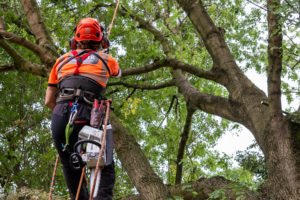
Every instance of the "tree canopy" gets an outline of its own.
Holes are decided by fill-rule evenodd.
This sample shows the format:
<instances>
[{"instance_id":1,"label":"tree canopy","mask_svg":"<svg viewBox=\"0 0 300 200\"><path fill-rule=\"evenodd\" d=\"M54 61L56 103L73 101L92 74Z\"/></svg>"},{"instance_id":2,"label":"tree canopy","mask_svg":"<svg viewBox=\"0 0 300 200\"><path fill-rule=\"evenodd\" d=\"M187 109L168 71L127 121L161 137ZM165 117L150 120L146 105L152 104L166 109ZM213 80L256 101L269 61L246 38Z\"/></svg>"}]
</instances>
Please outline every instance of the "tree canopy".
<instances>
[{"instance_id":1,"label":"tree canopy","mask_svg":"<svg viewBox=\"0 0 300 200\"><path fill-rule=\"evenodd\" d=\"M249 0L176 0L151 0L132 1L122 0L109 38L111 43L110 54L117 59L122 70L122 79L110 79L106 96L113 99L114 111L111 115L116 153L116 161L117 179L115 187L115 199L227 199L296 199L300 190L300 110L288 105L286 109L282 109L282 100L286 99L288 104L299 103L299 2L295 0L269 0L265 1ZM81 18L88 17L97 18L107 31L110 26L116 2L109 0L102 1L54 0L37 1L33 0L5 1L0 2L0 97L0 190L4 195L23 186L48 191L56 153L52 142L50 130L50 111L44 107L44 97L47 84L47 76L57 58L68 51L69 40L74 34L73 29ZM252 147L259 146L261 153L254 151L239 152L236 157L241 166L234 166L231 157L212 150L219 138L226 132L238 132L241 125L250 130L255 139ZM246 75L248 70L254 70L267 78L267 91L262 91L258 86L259 82L252 82ZM58 170L55 193L67 197L67 190L63 178L62 172Z\"/></svg>"}]
</instances>

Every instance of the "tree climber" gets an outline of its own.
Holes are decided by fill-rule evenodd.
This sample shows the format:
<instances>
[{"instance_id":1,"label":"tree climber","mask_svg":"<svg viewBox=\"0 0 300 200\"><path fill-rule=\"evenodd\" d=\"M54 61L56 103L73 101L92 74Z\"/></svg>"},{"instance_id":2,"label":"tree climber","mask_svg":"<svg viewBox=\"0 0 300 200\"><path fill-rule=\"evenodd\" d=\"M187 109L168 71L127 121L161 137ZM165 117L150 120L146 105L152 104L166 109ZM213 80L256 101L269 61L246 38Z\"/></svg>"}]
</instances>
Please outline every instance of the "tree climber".
<instances>
[{"instance_id":1,"label":"tree climber","mask_svg":"<svg viewBox=\"0 0 300 200\"><path fill-rule=\"evenodd\" d=\"M70 154L64 150L64 145L66 141L65 133L65 129L70 119L70 115L76 103L77 114L75 118L72 132L69 138L69 143L71 147L77 142L80 129L85 125L89 125L90 115L92 106L94 99L101 99L106 87L109 77L114 77L118 78L122 75L117 61L111 55L98 51L108 45L108 40L104 37L103 28L97 20L92 18L83 18L76 27L74 39L70 39L70 46L73 51L67 53L59 58L53 67L49 77L45 100L45 104L53 111L51 120L52 120L51 128L53 140L62 162L64 175L69 191L72 200L76 198L75 197L79 183L81 172L72 169L69 162ZM115 180L115 173L113 159L110 164L105 166L101 173L101 179L98 193L96 199L107 200L111 200L113 196L113 188ZM89 195L86 187L87 183L84 181L80 190L79 200L89 199ZM112 137L112 132L108 132L107 134ZM112 144L112 139L109 140Z\"/></svg>"}]
</instances>

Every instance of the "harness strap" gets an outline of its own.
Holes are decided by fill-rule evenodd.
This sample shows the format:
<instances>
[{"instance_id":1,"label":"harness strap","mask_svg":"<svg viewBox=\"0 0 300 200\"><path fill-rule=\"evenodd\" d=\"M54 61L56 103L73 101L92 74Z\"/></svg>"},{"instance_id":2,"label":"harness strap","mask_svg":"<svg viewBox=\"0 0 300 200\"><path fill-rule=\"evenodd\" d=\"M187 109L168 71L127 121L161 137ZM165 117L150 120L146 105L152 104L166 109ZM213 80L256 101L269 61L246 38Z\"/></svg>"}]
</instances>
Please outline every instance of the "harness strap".
<instances>
[{"instance_id":1,"label":"harness strap","mask_svg":"<svg viewBox=\"0 0 300 200\"><path fill-rule=\"evenodd\" d=\"M81 56L78 56L78 52L75 50L71 52L74 57L75 57L76 61L76 67L74 72L73 73L74 75L78 75L79 73L79 68L80 66L84 61L87 57L91 55L91 53L95 52L94 51L90 52L88 52L85 54Z\"/></svg>"},{"instance_id":2,"label":"harness strap","mask_svg":"<svg viewBox=\"0 0 300 200\"><path fill-rule=\"evenodd\" d=\"M76 57L74 56L73 56L69 58L63 62L58 65L58 73L64 65ZM88 52L89 51L85 50L81 52L76 56L79 56L84 54Z\"/></svg>"},{"instance_id":3,"label":"harness strap","mask_svg":"<svg viewBox=\"0 0 300 200\"><path fill-rule=\"evenodd\" d=\"M89 55L85 56L87 57L92 54L94 55L101 60L101 61L105 66L108 71L110 76L111 76L111 73L109 68L107 64L107 62L105 62L105 61L100 55L95 52L97 51L89 51L85 50L79 53L75 50L71 52L73 56L69 58L63 62L58 65L58 72L60 71L63 66L73 59L76 58L76 61L76 62L78 66L78 61L80 62L76 57L80 56L83 55L82 57L85 58L81 61L81 64L77 67L76 65L76 68L74 72L78 74L78 69L79 67L86 58L85 57L84 55L89 54Z\"/></svg>"},{"instance_id":4,"label":"harness strap","mask_svg":"<svg viewBox=\"0 0 300 200\"><path fill-rule=\"evenodd\" d=\"M71 100L75 98L75 97L82 98L83 101L91 105L93 105L93 99L97 98L101 98L102 100L102 95L98 95L95 93L88 91L76 88L63 88L59 94L57 101L58 102L62 101ZM72 102L71 105L72 106L73 106Z\"/></svg>"},{"instance_id":5,"label":"harness strap","mask_svg":"<svg viewBox=\"0 0 300 200\"><path fill-rule=\"evenodd\" d=\"M99 58L105 66L108 71L110 76L111 76L111 72L107 64L102 57L98 54L94 52L92 52L92 54Z\"/></svg>"}]
</instances>

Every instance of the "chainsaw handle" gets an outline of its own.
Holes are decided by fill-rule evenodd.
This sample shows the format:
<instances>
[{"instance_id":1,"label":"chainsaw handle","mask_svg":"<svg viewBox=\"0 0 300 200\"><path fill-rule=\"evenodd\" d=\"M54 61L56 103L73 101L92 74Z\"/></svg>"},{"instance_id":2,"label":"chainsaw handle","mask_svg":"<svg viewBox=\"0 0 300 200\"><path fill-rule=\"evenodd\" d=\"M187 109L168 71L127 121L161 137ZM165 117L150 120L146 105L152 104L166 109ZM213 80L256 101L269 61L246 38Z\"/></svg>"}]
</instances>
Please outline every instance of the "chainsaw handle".
<instances>
[{"instance_id":1,"label":"chainsaw handle","mask_svg":"<svg viewBox=\"0 0 300 200\"><path fill-rule=\"evenodd\" d=\"M80 140L76 142L73 148L74 148L74 152L80 153L80 152L77 148L78 146L82 144L89 143L93 144L97 146L101 149L101 144L98 142L94 140L86 139L82 139L84 140Z\"/></svg>"}]
</instances>

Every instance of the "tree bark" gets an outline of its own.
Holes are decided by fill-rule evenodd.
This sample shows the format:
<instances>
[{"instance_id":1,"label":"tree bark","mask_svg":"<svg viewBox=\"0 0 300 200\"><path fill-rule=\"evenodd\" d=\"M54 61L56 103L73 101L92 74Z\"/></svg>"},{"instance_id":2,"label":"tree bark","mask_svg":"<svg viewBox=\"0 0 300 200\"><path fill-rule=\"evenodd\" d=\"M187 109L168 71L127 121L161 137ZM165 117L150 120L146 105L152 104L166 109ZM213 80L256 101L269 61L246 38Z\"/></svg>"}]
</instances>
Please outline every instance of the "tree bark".
<instances>
[{"instance_id":1,"label":"tree bark","mask_svg":"<svg viewBox=\"0 0 300 200\"><path fill-rule=\"evenodd\" d=\"M268 89L269 113L270 117L269 126L264 132L266 149L265 154L268 171L268 179L266 187L270 196L274 199L293 199L300 198L300 191L299 175L300 167L296 165L297 154L299 154L299 149L293 149L292 130L289 126L288 118L282 115L281 100L281 81L282 59L282 23L280 15L275 12L280 6L280 0L267 0L268 26Z\"/></svg>"},{"instance_id":2,"label":"tree bark","mask_svg":"<svg viewBox=\"0 0 300 200\"><path fill-rule=\"evenodd\" d=\"M181 135L181 139L179 145L177 156L176 164L177 166L175 180L175 184L181 184L183 168L182 158L183 159L185 154L185 150L187 142L189 135L192 122L192 117L194 113L194 110L190 109L187 107L188 112L187 113L186 120L183 132Z\"/></svg>"},{"instance_id":3,"label":"tree bark","mask_svg":"<svg viewBox=\"0 0 300 200\"><path fill-rule=\"evenodd\" d=\"M115 114L111 112L111 117L114 135L115 148L118 156L122 163L122 165L126 170L130 178L140 194L143 200L166 200L170 195L166 187L163 183L161 179L156 175L151 166L148 160L144 154L141 150L139 144L135 140L133 136L128 133L126 128L122 124Z\"/></svg>"},{"instance_id":4,"label":"tree bark","mask_svg":"<svg viewBox=\"0 0 300 200\"><path fill-rule=\"evenodd\" d=\"M230 78L230 81L217 81L226 87L230 94L229 101L236 103L232 108L239 110L238 115L229 114L225 115L224 110L220 107L219 111L213 113L212 110L207 109L207 102L204 106L198 106L198 108L207 112L218 115L233 121L238 122L246 126L252 132L263 152L267 161L268 175L269 173L266 189L270 199L297 199L299 196L299 173L300 169L298 163L295 162L300 149L293 148L293 135L299 133L292 133L287 118L283 117L280 102L280 81L281 59L281 31L274 24L280 25L278 18L271 10L278 5L278 1L268 1L269 15L268 14L270 36L269 41L271 46L269 46L269 92L272 102L269 106L261 106L260 102L267 99L266 95L245 77L236 64L225 41L223 36L211 20L203 6L201 1L189 0L178 0L178 2L188 15L195 28L201 36L214 62L214 66L213 70L222 70L225 75ZM178 84L179 91L187 98L189 96L195 96L197 90L188 85L186 80L186 86L183 86L182 82ZM203 97L198 93L199 98L198 102L202 101ZM193 101L189 98L190 102L197 105L197 102ZM180 74L176 76L180 79Z\"/></svg>"},{"instance_id":5,"label":"tree bark","mask_svg":"<svg viewBox=\"0 0 300 200\"><path fill-rule=\"evenodd\" d=\"M209 178L203 178L193 182L181 184L178 184L174 186L168 186L169 191L170 189L171 196L177 196L181 197L185 200L205 200L209 199L209 195L213 192L217 190L225 190L223 199L233 200L238 198L246 200L257 200L256 195L251 191L246 188L239 188L241 193L240 195L234 192L235 189L234 182L229 181L224 178L220 176L217 176ZM123 198L117 200L142 200L143 198L139 195L134 195Z\"/></svg>"},{"instance_id":6,"label":"tree bark","mask_svg":"<svg viewBox=\"0 0 300 200\"><path fill-rule=\"evenodd\" d=\"M50 53L54 56L58 57L59 55L56 50L56 48L54 44L50 34L46 26L43 18L41 15L40 10L36 1L37 0L20 0L28 20L31 29L35 36L37 43L42 46L48 49Z\"/></svg>"},{"instance_id":7,"label":"tree bark","mask_svg":"<svg viewBox=\"0 0 300 200\"><path fill-rule=\"evenodd\" d=\"M26 187L22 187L22 188L17 189L17 191L13 193L8 194L5 198L5 199L10 200L22 200L26 199L31 200L38 200L36 199L43 200L48 200L49 198L49 196L48 192L43 191L30 188ZM66 200L68 199L55 195L54 195L51 197L55 200Z\"/></svg>"}]
</instances>

